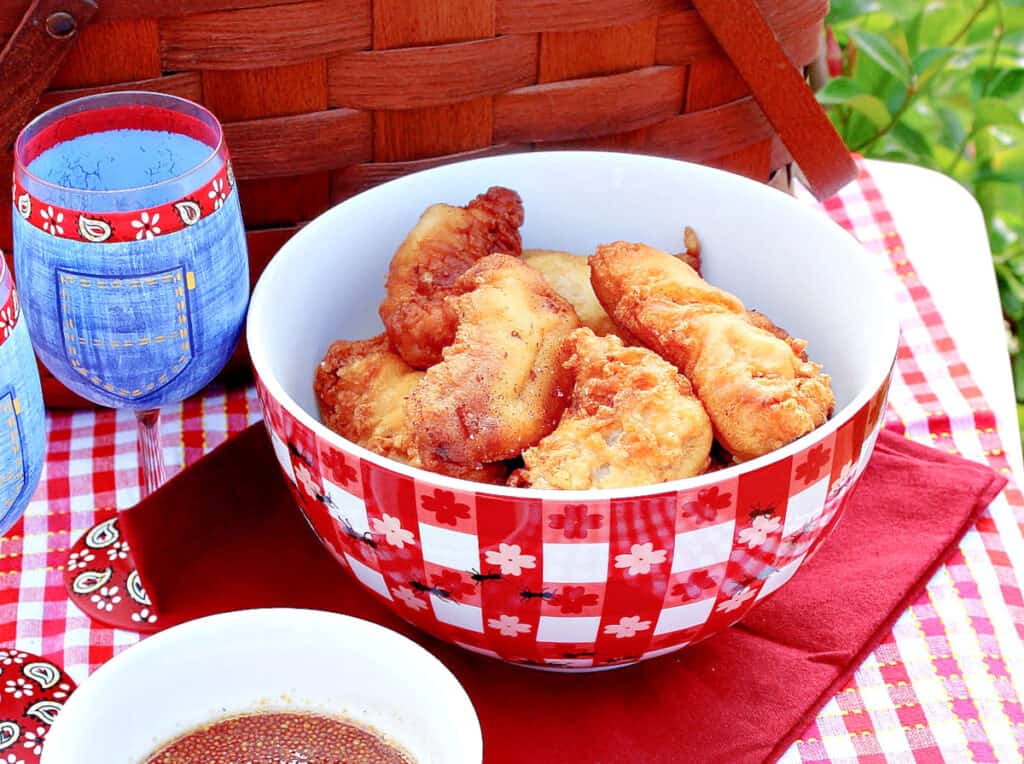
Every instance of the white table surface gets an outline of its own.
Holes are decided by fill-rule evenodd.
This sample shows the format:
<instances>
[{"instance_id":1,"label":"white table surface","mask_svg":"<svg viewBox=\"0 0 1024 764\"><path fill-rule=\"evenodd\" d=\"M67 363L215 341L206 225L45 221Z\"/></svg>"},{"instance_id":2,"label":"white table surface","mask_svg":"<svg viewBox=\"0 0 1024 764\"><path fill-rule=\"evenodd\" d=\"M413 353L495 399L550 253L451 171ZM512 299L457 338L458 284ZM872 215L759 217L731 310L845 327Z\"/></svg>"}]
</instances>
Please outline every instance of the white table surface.
<instances>
[{"instance_id":1,"label":"white table surface","mask_svg":"<svg viewBox=\"0 0 1024 764\"><path fill-rule=\"evenodd\" d=\"M867 166L889 209L919 278L928 289L962 358L996 415L1002 441L1011 467L1019 480L1024 473L1014 391L996 278L982 213L971 194L950 178L932 171L909 165L868 159Z\"/></svg>"}]
</instances>

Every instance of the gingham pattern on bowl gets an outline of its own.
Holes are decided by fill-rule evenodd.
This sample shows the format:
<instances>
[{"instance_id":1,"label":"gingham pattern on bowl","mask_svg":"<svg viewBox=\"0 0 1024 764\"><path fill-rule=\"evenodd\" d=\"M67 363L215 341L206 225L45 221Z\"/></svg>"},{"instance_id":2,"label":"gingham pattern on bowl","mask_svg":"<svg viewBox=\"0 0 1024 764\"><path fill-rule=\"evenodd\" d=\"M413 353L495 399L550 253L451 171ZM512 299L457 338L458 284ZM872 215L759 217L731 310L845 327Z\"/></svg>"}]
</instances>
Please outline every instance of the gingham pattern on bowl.
<instances>
[{"instance_id":1,"label":"gingham pattern on bowl","mask_svg":"<svg viewBox=\"0 0 1024 764\"><path fill-rule=\"evenodd\" d=\"M437 637L487 655L522 664L569 671L627 664L668 653L725 629L786 582L835 526L849 491L863 469L879 428L888 384L883 384L860 410L838 430L794 455L735 478L723 470L721 479L700 489L637 498L580 502L501 496L467 483L465 491L449 490L361 459L308 429L258 385L274 450L301 507L325 545L358 580L405 619Z\"/></svg>"},{"instance_id":2,"label":"gingham pattern on bowl","mask_svg":"<svg viewBox=\"0 0 1024 764\"><path fill-rule=\"evenodd\" d=\"M866 762L1015 761L1023 755L1024 720L1017 688L1024 685L1024 606L1015 569L1024 570L1022 531L1015 515L1024 515L1024 497L1012 482L928 585L927 592L906 611L887 638L867 658L848 685L824 706L815 721L782 757L782 762ZM138 500L139 471L135 448L135 421L130 412L55 413L48 420L49 449L46 471L25 516L0 543L0 648L13 647L42 655L62 665L76 681L140 639L139 635L94 625L67 602L61 571L70 542L110 511L97 513L95 506L130 506ZM885 205L866 169L857 181L825 205L827 213L854 233L877 259L900 302L903 328L916 328L918 341L903 345L890 392L885 426L991 465L1012 479L995 421L962 362L923 283L914 275L913 252L906 252ZM189 463L259 418L255 390L224 393L214 391L164 410L166 452L170 463ZM918 399L933 396L925 409Z\"/></svg>"}]
</instances>

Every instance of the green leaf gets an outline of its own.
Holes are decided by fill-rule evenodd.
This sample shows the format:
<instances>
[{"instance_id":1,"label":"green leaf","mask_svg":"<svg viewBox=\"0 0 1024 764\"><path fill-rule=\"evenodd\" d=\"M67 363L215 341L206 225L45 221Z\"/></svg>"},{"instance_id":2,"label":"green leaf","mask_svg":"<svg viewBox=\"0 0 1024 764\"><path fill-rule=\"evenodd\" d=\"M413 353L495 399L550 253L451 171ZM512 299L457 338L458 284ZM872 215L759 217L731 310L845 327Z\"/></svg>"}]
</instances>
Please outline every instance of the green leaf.
<instances>
[{"instance_id":1,"label":"green leaf","mask_svg":"<svg viewBox=\"0 0 1024 764\"><path fill-rule=\"evenodd\" d=\"M1024 144L998 152L991 158L991 173L998 176L1002 180L1014 182L1024 182Z\"/></svg>"},{"instance_id":2,"label":"green leaf","mask_svg":"<svg viewBox=\"0 0 1024 764\"><path fill-rule=\"evenodd\" d=\"M975 117L974 126L976 130L991 126L1021 126L1021 118L1019 112L1004 101L996 98L987 97L979 99L975 105Z\"/></svg>"},{"instance_id":3,"label":"green leaf","mask_svg":"<svg viewBox=\"0 0 1024 764\"><path fill-rule=\"evenodd\" d=\"M929 48L921 51L913 58L911 66L917 77L917 83L919 88L936 74L943 69L947 62L955 56L957 51L950 48L938 47L940 48Z\"/></svg>"},{"instance_id":4,"label":"green leaf","mask_svg":"<svg viewBox=\"0 0 1024 764\"><path fill-rule=\"evenodd\" d=\"M845 103L848 107L867 118L876 128L884 128L891 120L891 113L880 98L865 94L848 98Z\"/></svg>"},{"instance_id":5,"label":"green leaf","mask_svg":"<svg viewBox=\"0 0 1024 764\"><path fill-rule=\"evenodd\" d=\"M877 7L873 0L832 0L831 6L826 21L829 24L836 25L864 15L875 7Z\"/></svg>"},{"instance_id":6,"label":"green leaf","mask_svg":"<svg viewBox=\"0 0 1024 764\"><path fill-rule=\"evenodd\" d=\"M840 76L830 80L816 93L819 103L826 105L844 104L851 98L868 92L858 83L849 77Z\"/></svg>"},{"instance_id":7,"label":"green leaf","mask_svg":"<svg viewBox=\"0 0 1024 764\"><path fill-rule=\"evenodd\" d=\"M901 145L906 149L922 158L926 158L930 159L932 156L932 149L930 144L926 137L920 132L901 120L894 125L890 133L897 141Z\"/></svg>"},{"instance_id":8,"label":"green leaf","mask_svg":"<svg viewBox=\"0 0 1024 764\"><path fill-rule=\"evenodd\" d=\"M882 35L861 30L853 29L849 34L856 44L859 53L867 56L887 72L905 84L910 84L912 75L910 65L907 59Z\"/></svg>"}]
</instances>

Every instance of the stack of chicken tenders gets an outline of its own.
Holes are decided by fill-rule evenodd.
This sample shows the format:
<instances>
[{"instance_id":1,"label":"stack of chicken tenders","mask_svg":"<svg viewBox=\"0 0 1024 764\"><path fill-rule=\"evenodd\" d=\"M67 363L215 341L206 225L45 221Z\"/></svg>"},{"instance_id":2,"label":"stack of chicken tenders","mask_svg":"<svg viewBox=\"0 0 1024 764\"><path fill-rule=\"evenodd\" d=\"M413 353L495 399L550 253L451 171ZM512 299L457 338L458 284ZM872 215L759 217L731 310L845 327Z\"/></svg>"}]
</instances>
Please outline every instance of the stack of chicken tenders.
<instances>
[{"instance_id":1,"label":"stack of chicken tenders","mask_svg":"<svg viewBox=\"0 0 1024 764\"><path fill-rule=\"evenodd\" d=\"M670 254L641 243L616 242L603 245L590 257L546 250L523 250L519 229L525 217L522 201L514 191L495 186L460 208L440 203L427 209L392 258L380 313L386 332L372 339L333 342L316 371L314 386L323 422L338 434L378 454L423 469L477 482L537 488L574 490L631 487L685 478L764 455L817 428L831 415L835 403L829 377L805 352L806 342L790 336L760 313L748 311L737 297L704 281L699 274L699 242L687 228L685 254Z\"/></svg>"}]
</instances>

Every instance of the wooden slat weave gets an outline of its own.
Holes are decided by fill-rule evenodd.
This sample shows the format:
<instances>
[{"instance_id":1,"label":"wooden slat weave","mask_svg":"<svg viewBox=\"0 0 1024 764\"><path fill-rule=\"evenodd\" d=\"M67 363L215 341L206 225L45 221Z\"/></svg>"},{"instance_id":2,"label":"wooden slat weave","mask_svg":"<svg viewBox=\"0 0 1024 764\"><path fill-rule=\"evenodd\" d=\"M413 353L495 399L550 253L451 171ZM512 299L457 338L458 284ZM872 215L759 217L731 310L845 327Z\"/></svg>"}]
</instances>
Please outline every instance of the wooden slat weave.
<instances>
[{"instance_id":1,"label":"wooden slat weave","mask_svg":"<svg viewBox=\"0 0 1024 764\"><path fill-rule=\"evenodd\" d=\"M296 228L331 205L378 183L445 162L507 152L570 147L636 151L700 161L768 182L791 158L690 0L98 0L99 10L74 45L35 111L90 93L132 89L157 90L207 104L225 124L251 240L253 276ZM817 57L828 0L758 0L760 8L793 68L802 69ZM29 5L28 0L0 0L0 45L14 32ZM9 199L0 204L0 248L10 248ZM11 163L8 147L0 146L0 172Z\"/></svg>"}]
</instances>

